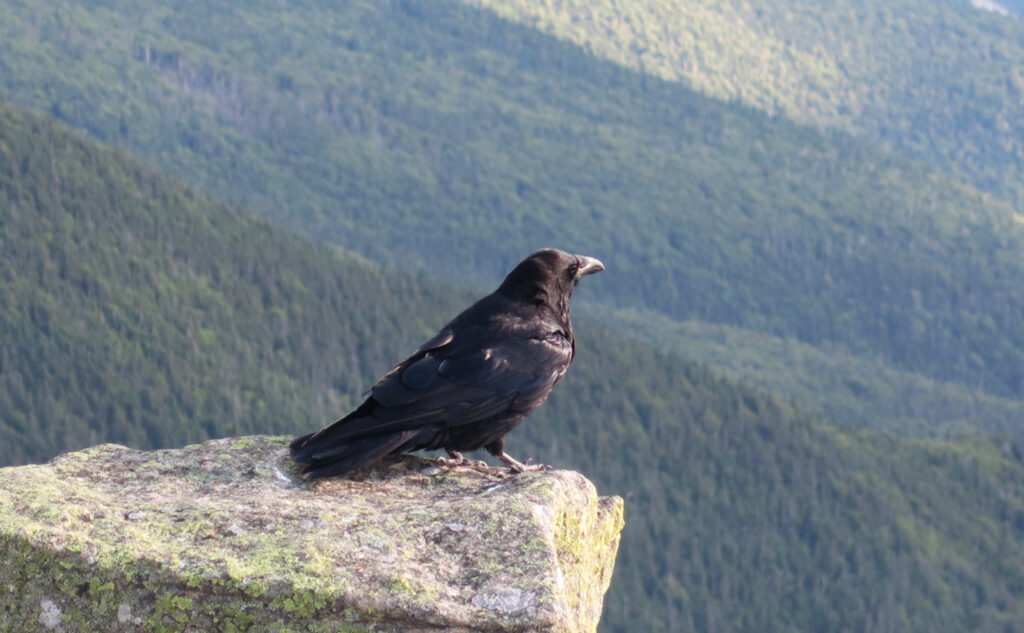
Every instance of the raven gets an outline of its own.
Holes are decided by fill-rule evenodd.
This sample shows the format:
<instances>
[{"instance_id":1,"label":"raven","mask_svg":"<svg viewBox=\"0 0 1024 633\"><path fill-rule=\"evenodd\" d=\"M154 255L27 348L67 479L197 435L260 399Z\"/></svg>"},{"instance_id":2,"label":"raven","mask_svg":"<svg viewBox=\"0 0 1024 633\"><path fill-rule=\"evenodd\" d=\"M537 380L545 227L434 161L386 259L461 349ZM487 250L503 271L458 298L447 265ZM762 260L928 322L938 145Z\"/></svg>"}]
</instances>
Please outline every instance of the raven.
<instances>
[{"instance_id":1,"label":"raven","mask_svg":"<svg viewBox=\"0 0 1024 633\"><path fill-rule=\"evenodd\" d=\"M303 478L310 479L339 475L392 454L423 449L445 449L454 460L463 461L459 452L484 448L519 473L529 468L504 452L504 436L545 401L574 358L575 344L569 316L569 299L580 278L605 270L599 259L544 248L528 256L511 271L497 290L464 310L408 358L393 368L369 390L369 397L355 410L323 430L295 439L290 446L292 460L305 465Z\"/></svg>"}]
</instances>

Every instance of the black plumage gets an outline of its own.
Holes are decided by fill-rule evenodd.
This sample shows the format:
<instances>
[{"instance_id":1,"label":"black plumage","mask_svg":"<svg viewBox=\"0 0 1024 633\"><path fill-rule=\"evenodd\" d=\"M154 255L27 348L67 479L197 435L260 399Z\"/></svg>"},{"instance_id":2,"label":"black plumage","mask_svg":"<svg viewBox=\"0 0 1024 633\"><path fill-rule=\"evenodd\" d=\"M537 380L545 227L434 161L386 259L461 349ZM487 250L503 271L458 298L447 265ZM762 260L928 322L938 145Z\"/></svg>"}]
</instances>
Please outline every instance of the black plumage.
<instances>
[{"instance_id":1,"label":"black plumage","mask_svg":"<svg viewBox=\"0 0 1024 633\"><path fill-rule=\"evenodd\" d=\"M368 398L355 410L323 430L295 439L291 444L291 458L304 465L304 477L310 479L338 475L396 453L424 449L445 449L455 459L461 459L459 452L484 448L519 472L527 468L504 451L504 436L544 402L575 356L575 343L569 315L569 301L576 283L583 277L605 269L597 259L545 248L528 256L510 272L498 289L458 315L412 355L392 369L371 388Z\"/></svg>"}]
</instances>

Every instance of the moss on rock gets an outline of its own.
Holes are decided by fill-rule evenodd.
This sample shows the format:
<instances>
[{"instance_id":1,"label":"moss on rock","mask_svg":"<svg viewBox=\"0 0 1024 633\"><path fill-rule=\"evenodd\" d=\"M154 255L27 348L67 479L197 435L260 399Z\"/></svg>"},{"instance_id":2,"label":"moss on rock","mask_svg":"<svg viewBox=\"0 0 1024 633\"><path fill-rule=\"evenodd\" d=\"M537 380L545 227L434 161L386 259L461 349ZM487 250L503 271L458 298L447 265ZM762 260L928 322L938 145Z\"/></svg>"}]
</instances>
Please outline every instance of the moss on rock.
<instances>
[{"instance_id":1,"label":"moss on rock","mask_svg":"<svg viewBox=\"0 0 1024 633\"><path fill-rule=\"evenodd\" d=\"M438 466L432 461L404 455L346 477L310 484L298 479L286 456L286 438L256 436L212 441L178 450L143 452L108 444L61 456L46 465L0 469L0 598L0 631L123 632L133 631L320 632L403 631L594 631L609 580L624 518L621 498L599 498L592 484L575 472L551 471L507 476L508 470L473 466Z\"/></svg>"}]
</instances>

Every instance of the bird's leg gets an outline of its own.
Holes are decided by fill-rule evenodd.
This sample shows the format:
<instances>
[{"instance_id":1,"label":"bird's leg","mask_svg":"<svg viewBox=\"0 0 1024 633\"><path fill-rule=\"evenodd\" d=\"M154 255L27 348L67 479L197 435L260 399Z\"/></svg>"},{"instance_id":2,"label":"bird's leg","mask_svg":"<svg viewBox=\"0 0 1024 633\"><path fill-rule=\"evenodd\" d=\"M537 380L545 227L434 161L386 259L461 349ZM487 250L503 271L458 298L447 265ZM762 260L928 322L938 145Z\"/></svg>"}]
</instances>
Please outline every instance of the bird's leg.
<instances>
[{"instance_id":1,"label":"bird's leg","mask_svg":"<svg viewBox=\"0 0 1024 633\"><path fill-rule=\"evenodd\" d=\"M529 459L525 464L520 462L512 457L504 451L504 439L500 438L484 446L485 450L494 456L500 459L510 466L511 470L515 473L520 473L528 471L535 471L548 469L543 465L534 465L529 463Z\"/></svg>"},{"instance_id":2,"label":"bird's leg","mask_svg":"<svg viewBox=\"0 0 1024 633\"><path fill-rule=\"evenodd\" d=\"M524 464L515 459L507 453L502 451L497 457L509 465L512 470L517 473L520 473L528 471L539 471L547 469L547 466L540 464L530 464L528 459L526 464Z\"/></svg>"}]
</instances>

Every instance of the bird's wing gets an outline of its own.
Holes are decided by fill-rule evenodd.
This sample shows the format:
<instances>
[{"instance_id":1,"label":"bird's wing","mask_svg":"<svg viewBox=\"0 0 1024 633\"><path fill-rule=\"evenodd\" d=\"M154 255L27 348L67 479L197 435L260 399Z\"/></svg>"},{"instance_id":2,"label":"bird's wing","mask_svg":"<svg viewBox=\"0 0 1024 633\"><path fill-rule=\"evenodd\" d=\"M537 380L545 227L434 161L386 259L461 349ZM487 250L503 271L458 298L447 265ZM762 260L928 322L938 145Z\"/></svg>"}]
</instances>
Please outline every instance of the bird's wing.
<instances>
[{"instance_id":1,"label":"bird's wing","mask_svg":"<svg viewBox=\"0 0 1024 633\"><path fill-rule=\"evenodd\" d=\"M369 395L376 404L371 414L345 421L338 430L346 437L435 426L440 429L479 421L503 412L519 397L545 393L561 378L571 359L571 343L561 334L553 332L540 337L512 338L487 346L462 349L451 343L418 353L395 368L373 386Z\"/></svg>"}]
</instances>

